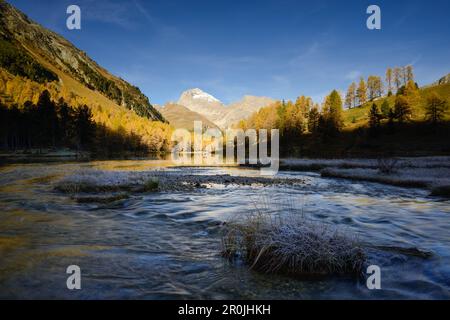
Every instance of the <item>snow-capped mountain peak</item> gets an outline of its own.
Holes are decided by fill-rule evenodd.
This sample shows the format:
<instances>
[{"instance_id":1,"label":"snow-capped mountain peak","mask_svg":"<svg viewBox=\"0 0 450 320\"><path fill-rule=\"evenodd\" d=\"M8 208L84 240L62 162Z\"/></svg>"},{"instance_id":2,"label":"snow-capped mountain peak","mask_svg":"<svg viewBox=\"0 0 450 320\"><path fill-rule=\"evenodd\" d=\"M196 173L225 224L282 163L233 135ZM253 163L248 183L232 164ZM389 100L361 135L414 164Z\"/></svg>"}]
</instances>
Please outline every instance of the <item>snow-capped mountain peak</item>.
<instances>
[{"instance_id":1,"label":"snow-capped mountain peak","mask_svg":"<svg viewBox=\"0 0 450 320\"><path fill-rule=\"evenodd\" d=\"M178 100L178 104L184 107L203 116L221 128L226 128L239 121L248 117L262 108L275 102L275 100L266 97L246 96L240 101L232 104L227 107L218 99L198 88L194 88L183 92Z\"/></svg>"},{"instance_id":2,"label":"snow-capped mountain peak","mask_svg":"<svg viewBox=\"0 0 450 320\"><path fill-rule=\"evenodd\" d=\"M183 95L188 96L189 96L193 99L197 100L201 100L211 102L220 103L220 101L218 99L211 95L205 92L198 88L193 88L195 89L191 89L184 92Z\"/></svg>"}]
</instances>

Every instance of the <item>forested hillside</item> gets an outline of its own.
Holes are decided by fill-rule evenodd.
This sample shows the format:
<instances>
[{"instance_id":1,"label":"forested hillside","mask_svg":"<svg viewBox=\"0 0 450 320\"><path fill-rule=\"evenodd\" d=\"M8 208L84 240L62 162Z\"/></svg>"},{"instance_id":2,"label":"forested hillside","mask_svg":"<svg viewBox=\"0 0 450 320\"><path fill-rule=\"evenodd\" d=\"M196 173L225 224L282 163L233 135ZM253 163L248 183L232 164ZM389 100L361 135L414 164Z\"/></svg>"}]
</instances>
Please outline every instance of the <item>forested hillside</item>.
<instances>
[{"instance_id":1,"label":"forested hillside","mask_svg":"<svg viewBox=\"0 0 450 320\"><path fill-rule=\"evenodd\" d=\"M450 84L445 83L421 88L414 81L414 75L412 66L401 68L387 69L385 82L378 76L369 76L368 80L361 78L358 85L352 82L344 99L336 89L332 91L321 105L313 102L311 98L301 96L295 101L281 101L260 110L245 121L241 121L237 127L245 129L249 128L262 129L280 129L281 151L285 156L344 156L349 155L370 156L399 154L397 155L450 154L450 112L449 114Z\"/></svg>"},{"instance_id":2,"label":"forested hillside","mask_svg":"<svg viewBox=\"0 0 450 320\"><path fill-rule=\"evenodd\" d=\"M120 152L127 150L134 150L135 142L127 148L126 145L117 144L115 139L100 142L97 136L98 131L94 130L90 131L93 135L88 139L90 143L77 143L71 138L70 141L63 139L56 145L50 137L43 139L36 139L29 143L17 136L24 136L18 132L27 127L27 121L17 120L32 116L35 112L43 118L53 112L48 113L38 109L42 107L40 100L44 91L53 105L57 105L62 102L68 105L73 112L82 107L88 108L92 125L103 130L113 136L122 136L125 140L129 137L133 137L137 144L142 145L141 150L156 151L168 150L170 146L170 138L172 129L168 124L156 121L152 121L138 116L133 112L114 105L105 98L101 97L97 101L88 96L80 96L56 82L41 84L19 76L13 76L4 70L0 69L0 101L4 114L11 115L0 133L2 141L0 148L13 150L40 147L67 147L97 151L101 149ZM37 131L33 137L42 136ZM6 130L14 128L10 133ZM56 106L49 109L58 109ZM53 121L53 115L49 121ZM21 114L19 118L15 116ZM7 120L2 119L2 123ZM8 123L12 125L6 127ZM15 118L17 121L10 120ZM53 143L45 143L51 141Z\"/></svg>"},{"instance_id":3,"label":"forested hillside","mask_svg":"<svg viewBox=\"0 0 450 320\"><path fill-rule=\"evenodd\" d=\"M19 11L2 0L0 0L0 102L5 113L15 119L16 110L23 115L28 114L32 107L40 108L39 100L44 92L48 92L50 101L55 104L62 99L75 111L85 106L89 109L90 117L96 127L102 127L109 132L118 134L124 137L130 136L138 139L147 150L156 151L165 150L170 147L171 128L160 114L150 103L147 97L136 87L119 78L112 75L92 61L86 54L58 35L33 22ZM9 132L0 147L17 149L23 147L44 146L46 140L35 139L32 143L14 142L17 137L17 132ZM77 147L93 149L93 143L84 144L76 143ZM27 123L18 120L17 125ZM75 143L68 143L73 147ZM52 142L51 146L58 145ZM94 135L92 141L96 140Z\"/></svg>"}]
</instances>

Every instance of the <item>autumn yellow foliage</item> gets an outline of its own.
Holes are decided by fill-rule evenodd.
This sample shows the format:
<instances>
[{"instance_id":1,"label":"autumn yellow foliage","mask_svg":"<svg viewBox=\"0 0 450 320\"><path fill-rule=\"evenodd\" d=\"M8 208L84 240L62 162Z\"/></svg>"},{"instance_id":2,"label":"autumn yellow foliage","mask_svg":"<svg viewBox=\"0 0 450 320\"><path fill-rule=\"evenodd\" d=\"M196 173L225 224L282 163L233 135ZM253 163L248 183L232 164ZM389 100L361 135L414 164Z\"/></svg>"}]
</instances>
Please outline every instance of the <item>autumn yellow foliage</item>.
<instances>
[{"instance_id":1,"label":"autumn yellow foliage","mask_svg":"<svg viewBox=\"0 0 450 320\"><path fill-rule=\"evenodd\" d=\"M57 100L62 97L71 106L86 105L90 108L93 114L93 120L99 124L103 124L108 128L114 131L124 130L128 135L132 133L141 137L143 142L153 151L164 151L170 148L170 140L173 129L169 124L157 121L152 121L146 118L139 116L131 110L117 104L95 91L89 89L70 77L60 72L58 74L60 81L41 84L19 76L13 76L5 70L0 68L0 95L8 98L11 102L21 106L27 101L37 102L40 94L45 90L49 91L53 100Z\"/></svg>"}]
</instances>

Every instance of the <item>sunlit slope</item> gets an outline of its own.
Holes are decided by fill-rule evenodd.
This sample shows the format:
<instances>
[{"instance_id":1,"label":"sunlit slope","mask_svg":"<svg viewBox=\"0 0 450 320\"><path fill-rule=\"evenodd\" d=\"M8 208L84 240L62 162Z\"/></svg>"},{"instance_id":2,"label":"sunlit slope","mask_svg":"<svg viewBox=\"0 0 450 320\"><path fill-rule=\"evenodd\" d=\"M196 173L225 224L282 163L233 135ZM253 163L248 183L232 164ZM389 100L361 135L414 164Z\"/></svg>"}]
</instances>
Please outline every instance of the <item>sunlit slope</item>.
<instances>
[{"instance_id":1,"label":"sunlit slope","mask_svg":"<svg viewBox=\"0 0 450 320\"><path fill-rule=\"evenodd\" d=\"M16 103L20 106L28 100L36 103L40 93L46 89L50 92L53 99L57 100L62 97L72 106L86 104L92 111L94 119L97 123L102 123L112 130L118 130L136 134L153 149L158 150L169 141L171 129L162 116L150 103L147 97L141 93L138 88L111 74L88 57L86 53L78 49L62 37L32 21L18 10L1 0L0 1L0 101L7 104Z\"/></svg>"},{"instance_id":2,"label":"sunlit slope","mask_svg":"<svg viewBox=\"0 0 450 320\"><path fill-rule=\"evenodd\" d=\"M368 124L369 112L372 105L374 102L380 110L383 102L387 100L391 108L394 108L395 100L395 95L392 96L378 99L367 103L362 106L350 109L344 111L344 115L345 127L351 129L369 125ZM412 106L412 121L422 121L425 119L426 109L425 109L427 98L433 93L437 93L442 98L450 102L450 83L445 84L424 87L419 90L420 96L418 103ZM445 120L450 120L450 113L446 113L444 119Z\"/></svg>"}]
</instances>

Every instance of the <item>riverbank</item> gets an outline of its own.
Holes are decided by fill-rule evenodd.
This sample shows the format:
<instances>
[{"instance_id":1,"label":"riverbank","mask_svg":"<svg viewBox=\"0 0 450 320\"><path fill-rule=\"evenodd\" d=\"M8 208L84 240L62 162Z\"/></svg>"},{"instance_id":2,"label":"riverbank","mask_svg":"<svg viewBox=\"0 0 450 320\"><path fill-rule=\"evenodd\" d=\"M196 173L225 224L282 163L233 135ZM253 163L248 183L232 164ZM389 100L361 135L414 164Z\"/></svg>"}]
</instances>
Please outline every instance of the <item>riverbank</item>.
<instances>
[{"instance_id":1,"label":"riverbank","mask_svg":"<svg viewBox=\"0 0 450 320\"><path fill-rule=\"evenodd\" d=\"M48 161L50 162L57 161L67 161L76 160L83 161L91 159L91 154L88 152L72 150L73 149L47 149L43 148L41 149L37 149L21 150L5 152L0 152L0 164L5 163L28 163Z\"/></svg>"},{"instance_id":2,"label":"riverbank","mask_svg":"<svg viewBox=\"0 0 450 320\"><path fill-rule=\"evenodd\" d=\"M353 180L373 182L403 187L419 188L429 190L431 196L450 197L450 156L429 156L427 157L405 157L381 159L365 159L361 158L331 159L286 158L280 160L280 171L319 172L323 178L341 178ZM94 159L101 160L88 152L79 152L68 149L37 149L5 153L0 153L0 164L19 163L77 161L86 161ZM219 177L204 179L198 176L184 182L182 189L189 185L193 186L205 184L227 182L228 177ZM166 189L168 185L177 187L171 187L179 190L182 184L178 183L165 174L164 177L160 174L157 178L162 180L163 184L158 187ZM121 155L116 159L135 159L136 155ZM250 184L256 181L238 181L233 178L237 184ZM147 155L144 159L148 157L160 159L163 155Z\"/></svg>"},{"instance_id":3,"label":"riverbank","mask_svg":"<svg viewBox=\"0 0 450 320\"><path fill-rule=\"evenodd\" d=\"M354 180L374 182L404 187L421 188L429 190L432 196L441 196L450 197L450 157L444 156L439 157L398 158L386 159L285 159L280 161L280 170L295 171L313 171L320 172L322 177L341 178Z\"/></svg>"},{"instance_id":4,"label":"riverbank","mask_svg":"<svg viewBox=\"0 0 450 320\"><path fill-rule=\"evenodd\" d=\"M102 161L115 160L143 160L154 159L159 160L166 159L169 154L164 152L153 152L149 153L145 152L121 152L108 155L95 153L88 151L79 151L67 148L57 149L47 149L43 148L41 149L35 149L11 151L0 151L0 165L5 164L39 163L44 162L87 161L102 160Z\"/></svg>"}]
</instances>

